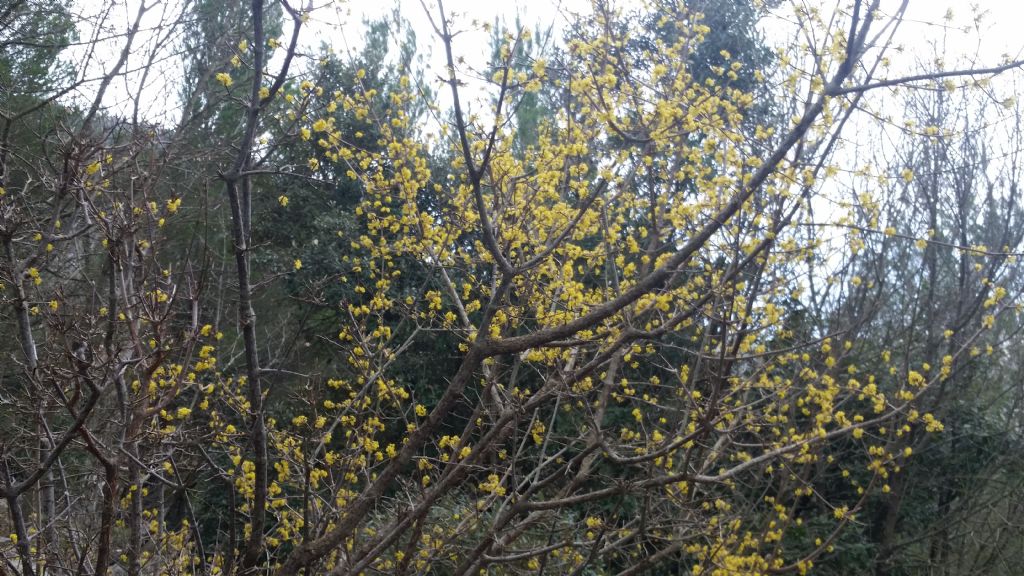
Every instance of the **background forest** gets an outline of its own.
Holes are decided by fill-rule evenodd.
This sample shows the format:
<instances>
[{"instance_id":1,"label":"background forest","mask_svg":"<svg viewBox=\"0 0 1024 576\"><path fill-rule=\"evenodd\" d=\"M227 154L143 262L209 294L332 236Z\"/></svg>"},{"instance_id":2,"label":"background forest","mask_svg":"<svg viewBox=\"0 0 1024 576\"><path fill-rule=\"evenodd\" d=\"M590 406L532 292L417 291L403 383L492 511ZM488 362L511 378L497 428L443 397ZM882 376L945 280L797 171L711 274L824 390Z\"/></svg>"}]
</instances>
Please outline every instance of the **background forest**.
<instances>
[{"instance_id":1,"label":"background forest","mask_svg":"<svg viewBox=\"0 0 1024 576\"><path fill-rule=\"evenodd\" d=\"M562 29L517 21L477 22L434 3L404 3L387 19L364 22L354 49L336 51L325 5L290 2L0 0L0 575L711 574L1017 575L1024 573L1024 340L1022 336L1022 109L1016 98L1021 60L946 62L941 37L921 45L914 69L893 65L906 49L895 42L909 3L870 1L655 0L617 3L597 0ZM952 35L960 26L951 14L939 27ZM463 41L483 32L486 46Z\"/></svg>"}]
</instances>

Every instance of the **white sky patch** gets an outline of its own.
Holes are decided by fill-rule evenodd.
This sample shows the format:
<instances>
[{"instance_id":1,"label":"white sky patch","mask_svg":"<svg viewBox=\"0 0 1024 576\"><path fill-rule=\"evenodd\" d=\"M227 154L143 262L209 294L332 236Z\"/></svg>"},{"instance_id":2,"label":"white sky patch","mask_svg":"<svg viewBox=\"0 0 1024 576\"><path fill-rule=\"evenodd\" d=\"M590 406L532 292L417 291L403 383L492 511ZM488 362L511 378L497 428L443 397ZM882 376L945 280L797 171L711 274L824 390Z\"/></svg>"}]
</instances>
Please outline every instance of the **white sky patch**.
<instances>
[{"instance_id":1,"label":"white sky patch","mask_svg":"<svg viewBox=\"0 0 1024 576\"><path fill-rule=\"evenodd\" d=\"M887 54L892 63L886 74L890 77L913 73L924 67L932 68L940 57L945 69L987 67L1012 59L1024 58L1024 43L1019 28L1024 19L1024 2L991 0L974 3L961 0L911 0L904 19ZM527 28L552 29L556 38L576 20L574 15L589 12L589 0L514 0L503 2L488 2L477 0L448 0L443 3L445 13L453 15L453 29L460 32L453 42L455 57L465 59L460 72L484 69L490 54L490 37L478 24L499 19L510 25L518 19ZM364 20L386 18L397 9L415 30L420 54L431 71L429 78L437 78L444 69L444 50L430 23L430 18L437 20L439 12L436 0L402 0L395 2L337 2L315 9L311 34L317 44L322 41L331 45L340 52L359 47ZM824 10L835 9L836 3L795 1L784 3L776 10L783 16L773 22L770 18L764 24L769 42L786 42L792 38L792 26L785 17L797 5L808 6L819 5ZM898 0L882 0L883 17L894 14L902 3ZM469 86L477 101L487 97L485 86ZM442 104L451 104L446 90L438 90ZM618 5L634 5L638 2L619 0ZM844 9L853 3L846 1L839 4Z\"/></svg>"},{"instance_id":2,"label":"white sky patch","mask_svg":"<svg viewBox=\"0 0 1024 576\"><path fill-rule=\"evenodd\" d=\"M941 57L947 69L989 66L1024 56L1024 43L1019 28L1024 19L1024 1L990 0L975 3L958 0L911 0L904 20L888 53L893 64L887 74L894 77ZM138 100L140 115L151 122L172 123L179 115L182 66L179 38L167 32L182 10L184 0L149 0L150 7L142 22L142 30L129 57L128 73L110 86L104 106L113 113L128 113ZM436 20L439 14L436 0L334 1L314 0L294 3L312 11L300 41L304 51L314 54L323 42L342 54L359 52L365 27L364 20L389 17L396 9L416 32L418 55L428 68L427 78L436 79L444 68L444 50L433 30L427 12ZM555 39L575 22L575 15L589 11L589 0L510 0L496 3L477 0L445 0L445 12L454 16L452 29L459 32L453 46L457 58L464 60L459 72L483 70L491 53L491 37L479 24L492 23L498 18L511 26L517 19L531 30L552 28ZM80 43L65 54L82 78L96 79L115 62L124 40L123 34L134 17L140 0L79 0L74 6L81 20ZM793 36L785 31L787 16L795 5L819 5L824 10L835 9L836 3L793 0L779 7L780 19L764 24L769 41L785 42ZM76 100L84 103L94 92L97 82L93 81L79 89ZM882 11L889 15L899 7L900 0L882 0ZM434 85L442 107L451 101L439 82ZM469 86L477 100L485 98L485 85ZM91 52L87 43L94 35L103 38ZM144 75L143 70L151 60L153 69ZM290 31L290 22L284 22L285 35ZM852 2L845 0L839 4L843 9ZM277 60L271 61L271 73L276 69ZM619 5L630 5L636 2L622 0ZM96 24L106 12L101 28Z\"/></svg>"},{"instance_id":3,"label":"white sky patch","mask_svg":"<svg viewBox=\"0 0 1024 576\"><path fill-rule=\"evenodd\" d=\"M960 0L911 0L896 40L896 50L911 55L933 43L944 48L950 62L964 57L978 59L978 64L997 61L1004 53L1013 57L1024 55L1024 42L1020 30L1024 17L1024 3L1013 0L983 0L977 3ZM492 22L497 17L511 23L518 16L523 24L532 28L536 23L543 27L552 26L557 31L573 25L574 14L589 12L590 1L585 0L515 0L500 2L489 2L477 0L446 0L444 4L445 12L455 15L456 29L467 29L473 21ZM438 13L436 1L403 0L396 2L344 2L318 8L313 14L332 29L339 27L346 37L357 37L364 18L377 19L389 15L396 7L417 31L417 36L425 43L436 44L423 5L435 19ZM457 39L455 46L457 53L473 62L481 62L488 54L489 39L485 33L472 32ZM831 10L832 2L786 2L777 10L785 12L793 5L819 5ZM898 0L883 0L880 6L884 14L893 14L902 3ZM636 3L619 1L618 5L628 5ZM323 39L329 40L329 34L321 33Z\"/></svg>"}]
</instances>

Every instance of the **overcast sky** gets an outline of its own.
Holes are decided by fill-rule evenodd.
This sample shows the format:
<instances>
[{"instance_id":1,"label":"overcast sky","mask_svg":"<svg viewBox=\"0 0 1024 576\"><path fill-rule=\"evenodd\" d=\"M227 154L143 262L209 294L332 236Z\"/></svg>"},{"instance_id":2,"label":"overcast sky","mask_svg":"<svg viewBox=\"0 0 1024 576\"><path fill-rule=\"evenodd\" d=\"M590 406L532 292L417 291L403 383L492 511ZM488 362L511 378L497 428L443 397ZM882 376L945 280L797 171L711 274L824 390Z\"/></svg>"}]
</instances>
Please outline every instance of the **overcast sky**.
<instances>
[{"instance_id":1,"label":"overcast sky","mask_svg":"<svg viewBox=\"0 0 1024 576\"><path fill-rule=\"evenodd\" d=\"M887 53L893 65L887 75L894 76L920 72L920 63L931 69L936 54L942 54L947 69L993 66L1007 58L1018 59L1024 57L1024 35L1020 32L1024 17L1024 1L1014 0L910 0L906 16L895 37L893 49ZM480 0L444 0L445 12L455 14L455 29L465 31L455 40L454 49L471 65L478 68L484 65L489 54L489 37L472 22L492 22L496 16L512 23L518 17L527 26L553 27L557 31L572 25L574 13L588 12L590 0L507 0L496 2ZM319 5L315 11L308 41L314 45L323 40L342 52L347 48L358 48L364 20L384 17L397 7L417 32L418 44L426 62L440 70L443 66L443 51L432 29L424 7L436 18L438 0L385 0L379 2L357 1ZM796 3L819 4L826 10L834 9L836 1L784 0L778 10L782 17L766 20L764 26L767 37L777 37L783 43L790 39L793 26L786 20ZM885 14L894 14L902 3L898 0L882 0L881 9ZM873 95L881 109L898 103L884 94ZM446 91L439 90L442 103L448 100ZM632 0L618 0L618 4L630 4ZM1003 89L1004 94L1014 89Z\"/></svg>"},{"instance_id":2,"label":"overcast sky","mask_svg":"<svg viewBox=\"0 0 1024 576\"><path fill-rule=\"evenodd\" d=\"M910 0L906 19L898 36L899 42L912 51L930 41L941 41L944 37L951 57L980 53L983 57L997 59L1003 53L1020 54L1024 48L1024 36L1021 29L1024 18L1024 2L1017 0ZM445 0L444 5L447 12L453 12L466 24L473 20L492 21L496 15L512 21L518 14L524 23L553 24L556 29L571 25L572 13L586 11L590 3L586 0L505 0L498 2L479 0ZM382 1L378 2L356 1L327 5L317 10L318 19L325 23L335 24L342 23L346 36L357 34L363 17L379 18L398 6L403 14L425 36L430 32L422 2L418 0L401 0L396 2ZM469 37L459 41L468 56L473 54L477 38ZM882 11L894 12L902 2L898 0L882 0ZM431 11L436 11L436 0L427 0L426 4ZM976 12L983 15L978 29L974 25ZM784 1L782 10L796 2ZM822 6L833 6L833 2L823 1ZM953 20L945 19L950 11ZM811 0L805 4L819 3Z\"/></svg>"},{"instance_id":3,"label":"overcast sky","mask_svg":"<svg viewBox=\"0 0 1024 576\"><path fill-rule=\"evenodd\" d=\"M889 53L895 64L893 75L913 66L916 60L930 61L936 50L943 53L949 67L973 62L977 66L998 64L1005 53L1014 58L1024 57L1024 36L1020 33L1024 18L1024 2L1016 0L911 0L908 13L895 42L904 49ZM306 47L314 47L325 41L341 52L360 47L364 18L381 18L397 8L416 30L421 54L428 65L439 66L443 52L432 32L423 4L436 15L436 0L351 0L344 2L333 0L295 0L315 8L303 39ZM489 36L472 25L473 21L492 22L496 16L511 22L518 16L528 26L552 27L557 31L572 25L574 13L587 11L590 0L445 0L445 10L456 14L455 28L467 31L457 38L454 48L471 66L482 67L489 53ZM178 97L175 78L180 74L180 67L173 58L157 61L161 72L147 76L144 114L152 119L175 117ZM124 4L114 10L108 22L112 33L123 32L132 18L139 0L124 0ZM107 96L113 109L120 107L109 98L120 98L124 106L133 99L138 80L128 77ZM157 28L161 13L172 14L183 0L164 0L155 4L143 23ZM95 71L82 73L94 77L101 67L108 67L119 51L119 38L115 38L106 54L99 49L100 60L90 66ZM104 0L80 0L77 7L85 15L95 16L100 6L109 5ZM133 52L133 65L142 65L147 56L144 41ZM901 3L897 0L882 0L883 11L893 12ZM976 27L972 4L983 16ZM784 0L781 10L786 11L796 0ZM834 7L834 2L824 1L821 6ZM944 18L951 9L953 19ZM618 0L628 4L632 0ZM88 88L82 95L88 97Z\"/></svg>"}]
</instances>

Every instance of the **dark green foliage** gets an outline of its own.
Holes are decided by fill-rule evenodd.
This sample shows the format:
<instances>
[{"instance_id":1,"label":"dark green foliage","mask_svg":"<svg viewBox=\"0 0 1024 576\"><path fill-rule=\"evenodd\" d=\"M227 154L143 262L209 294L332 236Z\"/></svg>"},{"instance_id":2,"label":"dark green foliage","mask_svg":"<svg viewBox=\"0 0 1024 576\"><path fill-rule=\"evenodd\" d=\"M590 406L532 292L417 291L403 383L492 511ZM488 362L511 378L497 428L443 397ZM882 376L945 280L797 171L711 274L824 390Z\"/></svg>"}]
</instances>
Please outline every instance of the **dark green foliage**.
<instances>
[{"instance_id":1,"label":"dark green foliage","mask_svg":"<svg viewBox=\"0 0 1024 576\"><path fill-rule=\"evenodd\" d=\"M12 111L19 96L23 104L36 99L48 97L50 91L61 87L68 79L72 72L68 63L59 61L58 56L78 35L69 10L70 3L66 0L56 1L24 0L1 0L0 5L0 108Z\"/></svg>"}]
</instances>

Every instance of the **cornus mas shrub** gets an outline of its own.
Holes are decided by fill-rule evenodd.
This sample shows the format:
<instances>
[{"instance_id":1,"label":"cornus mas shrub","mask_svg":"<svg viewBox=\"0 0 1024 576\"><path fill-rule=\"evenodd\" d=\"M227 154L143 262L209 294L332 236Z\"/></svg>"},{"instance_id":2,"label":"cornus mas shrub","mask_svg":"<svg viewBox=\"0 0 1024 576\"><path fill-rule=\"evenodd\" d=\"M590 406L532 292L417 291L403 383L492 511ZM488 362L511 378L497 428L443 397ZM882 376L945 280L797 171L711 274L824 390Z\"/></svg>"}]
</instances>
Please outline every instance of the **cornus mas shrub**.
<instances>
[{"instance_id":1,"label":"cornus mas shrub","mask_svg":"<svg viewBox=\"0 0 1024 576\"><path fill-rule=\"evenodd\" d=\"M474 70L460 56L459 21L440 5L425 11L444 62L439 76L417 71L409 43L400 45L397 66L383 66L391 36L375 27L361 64L307 55L298 41L317 13L258 0L211 15L196 7L206 48L192 63L180 122L148 125L135 115L104 112L108 85L130 74L134 46L145 6L124 40L122 58L104 73L91 105L83 110L48 99L4 99L0 215L4 319L10 336L1 397L0 493L6 501L0 573L257 574L730 574L805 573L835 557L845 531L856 530L871 499L885 496L923 438L944 433L932 394L1016 320L1017 288L1004 278L1013 249L998 251L880 225L882 200L867 193L851 202L838 174L855 172L836 151L867 90L1003 71L1018 65L890 79L875 78L897 20L872 2L791 11L805 36L784 50L725 45L694 5L661 1L623 11L598 1L554 46L523 28L494 30L492 63ZM945 328L946 350L934 365L864 336L873 316L846 313L881 281L846 259L890 249L867 236L919 249L958 249L993 267L967 320ZM842 246L813 224L822 201L850 235ZM159 30L169 47L191 25L185 8ZM915 172L903 166L895 179L911 185Z\"/></svg>"}]
</instances>

